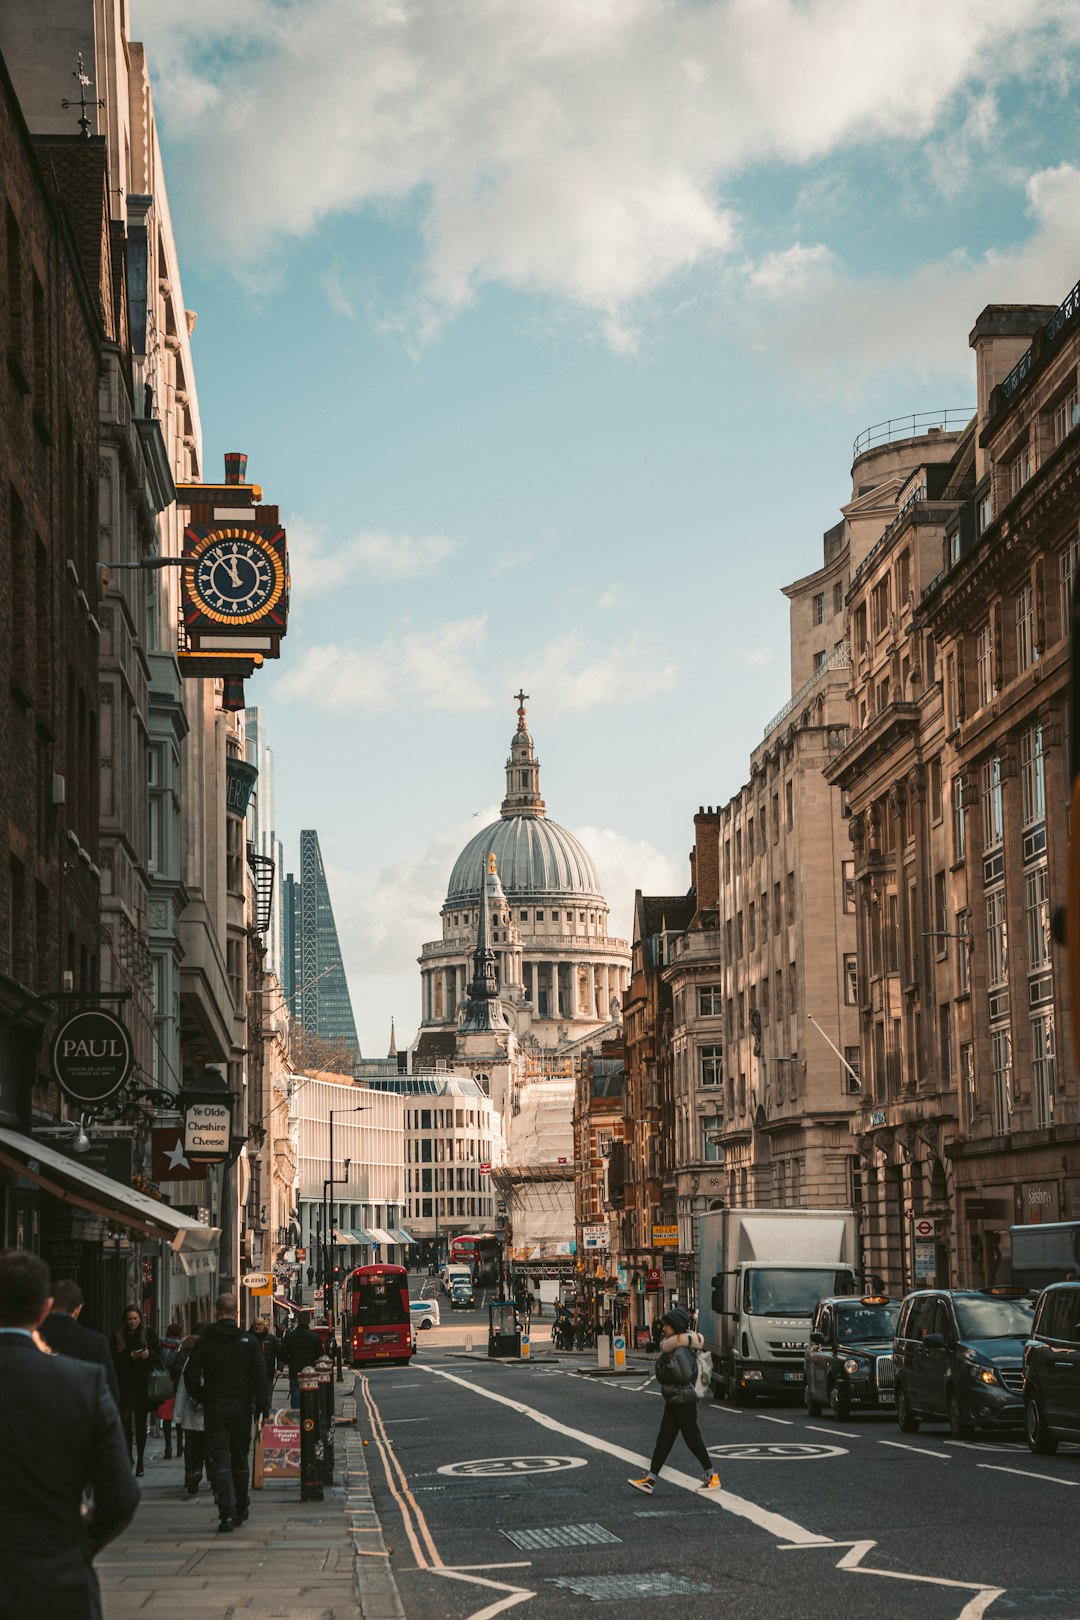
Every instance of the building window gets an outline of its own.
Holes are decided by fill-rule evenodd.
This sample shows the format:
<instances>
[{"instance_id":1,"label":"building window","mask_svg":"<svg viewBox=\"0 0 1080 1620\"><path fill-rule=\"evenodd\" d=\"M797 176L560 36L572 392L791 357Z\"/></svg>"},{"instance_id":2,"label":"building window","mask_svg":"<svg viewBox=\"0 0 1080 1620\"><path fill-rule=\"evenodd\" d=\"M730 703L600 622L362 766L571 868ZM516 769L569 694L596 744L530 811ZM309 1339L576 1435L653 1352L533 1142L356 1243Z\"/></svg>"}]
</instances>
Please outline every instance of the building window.
<instances>
[{"instance_id":1,"label":"building window","mask_svg":"<svg viewBox=\"0 0 1080 1620\"><path fill-rule=\"evenodd\" d=\"M786 828L789 832L793 827L793 783L790 778L785 785L785 816Z\"/></svg>"},{"instance_id":2,"label":"building window","mask_svg":"<svg viewBox=\"0 0 1080 1620\"><path fill-rule=\"evenodd\" d=\"M887 629L889 621L889 584L887 576L875 586L871 594L871 631L874 639L879 638Z\"/></svg>"},{"instance_id":3,"label":"building window","mask_svg":"<svg viewBox=\"0 0 1080 1620\"><path fill-rule=\"evenodd\" d=\"M719 1139L722 1128L722 1117L718 1114L704 1116L701 1121L702 1133L702 1161L707 1162L722 1162L724 1158L724 1151Z\"/></svg>"},{"instance_id":4,"label":"building window","mask_svg":"<svg viewBox=\"0 0 1080 1620\"><path fill-rule=\"evenodd\" d=\"M842 582L836 582L833 587L833 614L838 615L843 611L844 588Z\"/></svg>"},{"instance_id":5,"label":"building window","mask_svg":"<svg viewBox=\"0 0 1080 1620\"><path fill-rule=\"evenodd\" d=\"M1080 422L1080 401L1077 390L1074 386L1053 408L1052 419L1052 441L1055 448Z\"/></svg>"},{"instance_id":6,"label":"building window","mask_svg":"<svg viewBox=\"0 0 1080 1620\"><path fill-rule=\"evenodd\" d=\"M718 1016L722 1013L722 988L720 984L698 986L698 1014L703 1017Z\"/></svg>"},{"instance_id":7,"label":"building window","mask_svg":"<svg viewBox=\"0 0 1080 1620\"><path fill-rule=\"evenodd\" d=\"M1045 968L1051 963L1051 946L1048 868L1043 864L1025 873L1025 907L1029 971Z\"/></svg>"},{"instance_id":8,"label":"building window","mask_svg":"<svg viewBox=\"0 0 1080 1620\"><path fill-rule=\"evenodd\" d=\"M789 926L794 926L795 922L795 876L794 871L789 871L787 875L787 921Z\"/></svg>"},{"instance_id":9,"label":"building window","mask_svg":"<svg viewBox=\"0 0 1080 1620\"><path fill-rule=\"evenodd\" d=\"M1059 578L1061 629L1062 636L1068 633L1070 617L1072 590L1080 560L1080 536L1073 535L1059 556Z\"/></svg>"},{"instance_id":10,"label":"building window","mask_svg":"<svg viewBox=\"0 0 1080 1620\"><path fill-rule=\"evenodd\" d=\"M934 954L942 958L947 952L947 920L946 877L944 871L939 871L934 874L933 886L934 906Z\"/></svg>"},{"instance_id":11,"label":"building window","mask_svg":"<svg viewBox=\"0 0 1080 1620\"><path fill-rule=\"evenodd\" d=\"M1045 779L1042 726L1036 725L1025 729L1020 740L1023 824L1025 828L1043 823L1045 819Z\"/></svg>"},{"instance_id":12,"label":"building window","mask_svg":"<svg viewBox=\"0 0 1080 1620\"><path fill-rule=\"evenodd\" d=\"M1054 1013L1049 1010L1031 1018L1032 1084L1035 1129L1049 1129L1055 1122L1056 1073Z\"/></svg>"},{"instance_id":13,"label":"building window","mask_svg":"<svg viewBox=\"0 0 1080 1620\"><path fill-rule=\"evenodd\" d=\"M950 1009L949 1004L941 1004L938 1010L939 1072L939 1080L943 1088L951 1084L951 1042Z\"/></svg>"},{"instance_id":14,"label":"building window","mask_svg":"<svg viewBox=\"0 0 1080 1620\"><path fill-rule=\"evenodd\" d=\"M955 654L949 653L946 662L945 699L947 730L950 734L956 730L959 724L959 710L956 659Z\"/></svg>"},{"instance_id":15,"label":"building window","mask_svg":"<svg viewBox=\"0 0 1080 1620\"><path fill-rule=\"evenodd\" d=\"M1017 668L1019 673L1031 667L1037 660L1039 655L1035 640L1035 623L1033 589L1030 579L1018 591L1015 603Z\"/></svg>"},{"instance_id":16,"label":"building window","mask_svg":"<svg viewBox=\"0 0 1080 1620\"><path fill-rule=\"evenodd\" d=\"M843 1092L852 1094L861 1092L861 1054L859 1045L847 1045L843 1048L846 1067L842 1069L842 1079L841 1088Z\"/></svg>"},{"instance_id":17,"label":"building window","mask_svg":"<svg viewBox=\"0 0 1080 1620\"><path fill-rule=\"evenodd\" d=\"M969 929L969 915L967 909L960 909L956 914L956 981L956 996L967 994L970 989L970 959L971 945Z\"/></svg>"},{"instance_id":18,"label":"building window","mask_svg":"<svg viewBox=\"0 0 1080 1620\"><path fill-rule=\"evenodd\" d=\"M978 706L982 707L990 701L994 691L993 682L992 634L989 621L985 621L977 628L975 639L976 685Z\"/></svg>"},{"instance_id":19,"label":"building window","mask_svg":"<svg viewBox=\"0 0 1080 1620\"><path fill-rule=\"evenodd\" d=\"M929 792L932 822L939 823L943 818L943 784L942 769L940 759L935 758L930 762L929 771Z\"/></svg>"},{"instance_id":20,"label":"building window","mask_svg":"<svg viewBox=\"0 0 1080 1620\"><path fill-rule=\"evenodd\" d=\"M1003 812L1001 762L999 755L994 755L981 766L981 783L983 811L983 842L985 851L1001 846L1003 837Z\"/></svg>"},{"instance_id":21,"label":"building window","mask_svg":"<svg viewBox=\"0 0 1080 1620\"><path fill-rule=\"evenodd\" d=\"M813 623L816 625L822 625L825 621L825 593L818 593L813 598Z\"/></svg>"},{"instance_id":22,"label":"building window","mask_svg":"<svg viewBox=\"0 0 1080 1620\"><path fill-rule=\"evenodd\" d=\"M858 978L857 957L856 953L845 953L843 960L844 996L845 1004L852 1006L858 1005Z\"/></svg>"},{"instance_id":23,"label":"building window","mask_svg":"<svg viewBox=\"0 0 1080 1620\"><path fill-rule=\"evenodd\" d=\"M980 500L978 506L978 525L980 534L989 526L993 519L993 507L992 492L988 490Z\"/></svg>"},{"instance_id":24,"label":"building window","mask_svg":"<svg viewBox=\"0 0 1080 1620\"><path fill-rule=\"evenodd\" d=\"M535 920L542 923L545 919L545 913L541 909L535 912Z\"/></svg>"},{"instance_id":25,"label":"building window","mask_svg":"<svg viewBox=\"0 0 1080 1620\"><path fill-rule=\"evenodd\" d=\"M721 1086L723 1077L722 1067L723 1048L718 1045L702 1046L699 1051L700 1081L701 1086Z\"/></svg>"},{"instance_id":26,"label":"building window","mask_svg":"<svg viewBox=\"0 0 1080 1620\"><path fill-rule=\"evenodd\" d=\"M964 862L966 850L966 834L964 796L964 778L959 774L953 777L951 787L953 849L954 863Z\"/></svg>"},{"instance_id":27,"label":"building window","mask_svg":"<svg viewBox=\"0 0 1080 1620\"><path fill-rule=\"evenodd\" d=\"M827 655L824 649L815 651L813 658L813 667L815 671L824 670L826 663Z\"/></svg>"},{"instance_id":28,"label":"building window","mask_svg":"<svg viewBox=\"0 0 1080 1620\"><path fill-rule=\"evenodd\" d=\"M852 914L856 912L855 866L854 860L842 860L842 907L845 914Z\"/></svg>"},{"instance_id":29,"label":"building window","mask_svg":"<svg viewBox=\"0 0 1080 1620\"><path fill-rule=\"evenodd\" d=\"M773 888L773 933L779 933L782 926L781 884L776 882Z\"/></svg>"},{"instance_id":30,"label":"building window","mask_svg":"<svg viewBox=\"0 0 1080 1620\"><path fill-rule=\"evenodd\" d=\"M1011 1057L1011 1037L1007 1028L990 1030L993 1125L994 1134L1004 1135L1011 1133L1013 1104Z\"/></svg>"},{"instance_id":31,"label":"building window","mask_svg":"<svg viewBox=\"0 0 1080 1620\"><path fill-rule=\"evenodd\" d=\"M968 1042L962 1044L959 1049L961 1101L967 1126L969 1131L974 1122L977 1104L975 1080L973 1044Z\"/></svg>"},{"instance_id":32,"label":"building window","mask_svg":"<svg viewBox=\"0 0 1080 1620\"><path fill-rule=\"evenodd\" d=\"M756 950L756 908L755 903L751 901L748 906L747 913L747 933L748 951Z\"/></svg>"},{"instance_id":33,"label":"building window","mask_svg":"<svg viewBox=\"0 0 1080 1620\"><path fill-rule=\"evenodd\" d=\"M1026 444L1012 459L1008 464L1008 477L1010 498L1015 497L1026 482L1030 479L1032 472L1032 458L1030 444Z\"/></svg>"},{"instance_id":34,"label":"building window","mask_svg":"<svg viewBox=\"0 0 1080 1620\"><path fill-rule=\"evenodd\" d=\"M988 959L988 987L993 988L1005 987L1008 983L1007 924L1004 888L998 888L985 895L985 906Z\"/></svg>"}]
</instances>

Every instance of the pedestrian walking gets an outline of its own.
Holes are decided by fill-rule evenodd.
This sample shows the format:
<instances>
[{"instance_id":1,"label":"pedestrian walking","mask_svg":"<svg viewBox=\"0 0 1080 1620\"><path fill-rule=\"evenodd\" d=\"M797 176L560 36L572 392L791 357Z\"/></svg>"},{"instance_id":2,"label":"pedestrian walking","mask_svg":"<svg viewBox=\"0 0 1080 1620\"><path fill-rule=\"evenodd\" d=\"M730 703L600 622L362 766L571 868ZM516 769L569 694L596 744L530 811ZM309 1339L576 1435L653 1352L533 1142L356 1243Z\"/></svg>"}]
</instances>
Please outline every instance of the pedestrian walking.
<instances>
[{"instance_id":1,"label":"pedestrian walking","mask_svg":"<svg viewBox=\"0 0 1080 1620\"><path fill-rule=\"evenodd\" d=\"M284 1335L279 1348L279 1364L287 1369L290 1385L290 1406L299 1411L300 1399L299 1372L312 1366L323 1356L323 1343L319 1336L311 1329L309 1313L297 1313L295 1325Z\"/></svg>"},{"instance_id":2,"label":"pedestrian walking","mask_svg":"<svg viewBox=\"0 0 1080 1620\"><path fill-rule=\"evenodd\" d=\"M69 1279L62 1279L53 1285L53 1307L40 1326L40 1336L54 1353L101 1366L105 1372L108 1388L119 1410L120 1396L114 1361L106 1337L82 1323L80 1319L84 1306L84 1297L77 1283Z\"/></svg>"},{"instance_id":3,"label":"pedestrian walking","mask_svg":"<svg viewBox=\"0 0 1080 1620\"><path fill-rule=\"evenodd\" d=\"M268 1383L268 1392L271 1396L279 1367L280 1342L272 1330L269 1318L259 1317L252 1326L252 1331L256 1338L265 1364Z\"/></svg>"},{"instance_id":4,"label":"pedestrian walking","mask_svg":"<svg viewBox=\"0 0 1080 1620\"><path fill-rule=\"evenodd\" d=\"M237 1326L238 1304L235 1293L220 1293L215 1306L215 1321L200 1337L186 1363L183 1375L188 1394L203 1406L205 1443L219 1516L219 1532L230 1532L249 1515L249 1455L253 1412L257 1419L269 1415L269 1394L264 1361L255 1337Z\"/></svg>"},{"instance_id":5,"label":"pedestrian walking","mask_svg":"<svg viewBox=\"0 0 1080 1620\"><path fill-rule=\"evenodd\" d=\"M139 1309L132 1304L127 1309L113 1337L112 1351L120 1393L120 1412L130 1456L133 1450L136 1476L143 1475L148 1416L152 1404L148 1389L151 1371L164 1367L157 1336L146 1324Z\"/></svg>"},{"instance_id":6,"label":"pedestrian walking","mask_svg":"<svg viewBox=\"0 0 1080 1620\"><path fill-rule=\"evenodd\" d=\"M183 1377L183 1370L198 1341L196 1335L190 1334L182 1339L177 1356L176 1366L178 1377L174 1417L178 1432L184 1436L183 1448L185 1488L189 1496L197 1495L203 1473L206 1468L208 1482L212 1483L206 1463L205 1428L205 1415L203 1406L190 1395Z\"/></svg>"},{"instance_id":7,"label":"pedestrian walking","mask_svg":"<svg viewBox=\"0 0 1080 1620\"><path fill-rule=\"evenodd\" d=\"M628 1480L633 1487L650 1494L679 1433L704 1470L701 1490L719 1489L719 1480L698 1427L696 1382L697 1368L696 1355L704 1349L704 1339L692 1329L689 1313L681 1307L673 1306L662 1317L663 1334L655 1372L664 1398L664 1409L648 1472Z\"/></svg>"},{"instance_id":8,"label":"pedestrian walking","mask_svg":"<svg viewBox=\"0 0 1080 1620\"><path fill-rule=\"evenodd\" d=\"M104 1366L65 1354L42 1354L32 1335L51 1307L48 1267L25 1249L0 1254L0 1382L5 1409L0 1428L0 1524L3 1528L3 1570L0 1579L0 1620L26 1620L26 1616L65 1616L67 1620L101 1620L101 1598L92 1558L130 1522L140 1499L127 1457L119 1413L110 1393Z\"/></svg>"}]
</instances>

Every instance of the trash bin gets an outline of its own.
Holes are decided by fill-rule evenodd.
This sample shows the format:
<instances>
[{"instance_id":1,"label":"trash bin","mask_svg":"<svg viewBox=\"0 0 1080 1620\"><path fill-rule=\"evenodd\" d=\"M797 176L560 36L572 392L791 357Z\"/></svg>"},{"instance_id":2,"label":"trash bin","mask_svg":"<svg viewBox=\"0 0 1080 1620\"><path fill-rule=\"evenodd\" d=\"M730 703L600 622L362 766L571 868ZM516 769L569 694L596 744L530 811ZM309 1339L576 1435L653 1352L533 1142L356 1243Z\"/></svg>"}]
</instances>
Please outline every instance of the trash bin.
<instances>
[{"instance_id":1,"label":"trash bin","mask_svg":"<svg viewBox=\"0 0 1080 1620\"><path fill-rule=\"evenodd\" d=\"M489 1357L521 1357L521 1333L516 1308L512 1301L497 1301L489 1304L489 1330L488 1353Z\"/></svg>"}]
</instances>

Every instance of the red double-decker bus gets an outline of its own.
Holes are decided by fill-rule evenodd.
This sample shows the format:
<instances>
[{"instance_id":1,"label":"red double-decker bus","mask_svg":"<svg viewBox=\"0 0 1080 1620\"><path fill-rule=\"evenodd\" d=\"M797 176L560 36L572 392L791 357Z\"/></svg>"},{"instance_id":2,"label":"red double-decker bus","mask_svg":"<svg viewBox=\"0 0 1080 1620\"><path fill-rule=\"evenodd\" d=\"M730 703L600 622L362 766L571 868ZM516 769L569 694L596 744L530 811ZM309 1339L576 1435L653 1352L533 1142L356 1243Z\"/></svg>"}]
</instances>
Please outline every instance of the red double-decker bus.
<instances>
[{"instance_id":1,"label":"red double-decker bus","mask_svg":"<svg viewBox=\"0 0 1080 1620\"><path fill-rule=\"evenodd\" d=\"M356 1267L349 1275L345 1282L346 1342L354 1366L383 1361L407 1363L413 1354L413 1338L409 1307L408 1272L401 1266L386 1264Z\"/></svg>"},{"instance_id":2,"label":"red double-decker bus","mask_svg":"<svg viewBox=\"0 0 1080 1620\"><path fill-rule=\"evenodd\" d=\"M502 1248L499 1236L494 1233L461 1234L450 1239L449 1258L451 1263L465 1263L470 1266L474 1283L481 1285L498 1282L501 1268Z\"/></svg>"}]
</instances>

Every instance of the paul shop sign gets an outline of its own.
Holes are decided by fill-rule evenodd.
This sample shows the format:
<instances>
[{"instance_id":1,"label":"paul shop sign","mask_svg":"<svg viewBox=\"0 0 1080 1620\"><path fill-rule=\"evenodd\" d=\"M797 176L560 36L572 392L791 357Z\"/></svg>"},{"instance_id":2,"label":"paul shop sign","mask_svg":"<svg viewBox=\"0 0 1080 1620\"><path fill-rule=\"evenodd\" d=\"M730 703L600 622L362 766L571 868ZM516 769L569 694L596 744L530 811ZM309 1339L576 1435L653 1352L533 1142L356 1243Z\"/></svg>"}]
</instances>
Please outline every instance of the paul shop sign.
<instances>
[{"instance_id":1,"label":"paul shop sign","mask_svg":"<svg viewBox=\"0 0 1080 1620\"><path fill-rule=\"evenodd\" d=\"M109 1012L94 1009L75 1012L61 1024L54 1037L51 1052L51 1066L57 1081L66 1096L85 1107L101 1104L118 1092L128 1079L133 1064L133 1050L130 1036L121 1020Z\"/></svg>"}]
</instances>

